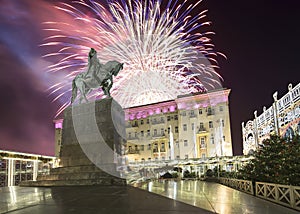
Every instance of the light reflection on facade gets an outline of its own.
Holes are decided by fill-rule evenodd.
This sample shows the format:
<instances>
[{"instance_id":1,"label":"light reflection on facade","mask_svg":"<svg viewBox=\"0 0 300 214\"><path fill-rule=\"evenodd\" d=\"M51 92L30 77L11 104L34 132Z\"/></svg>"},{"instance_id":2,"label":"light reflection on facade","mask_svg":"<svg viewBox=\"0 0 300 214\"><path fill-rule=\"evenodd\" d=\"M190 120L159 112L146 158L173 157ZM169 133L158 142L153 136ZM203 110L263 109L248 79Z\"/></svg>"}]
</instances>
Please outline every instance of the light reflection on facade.
<instances>
[{"instance_id":1,"label":"light reflection on facade","mask_svg":"<svg viewBox=\"0 0 300 214\"><path fill-rule=\"evenodd\" d=\"M288 92L283 96L279 100L277 96L279 94L276 92L273 94L274 102L269 108L263 107L263 111L259 116L256 110L254 113L254 119L242 123L243 147L243 151L244 155L251 154L262 144L263 140L269 138L271 134L276 134L287 138L291 138L296 135L300 135L300 83L293 87L291 83L288 86Z\"/></svg>"}]
</instances>

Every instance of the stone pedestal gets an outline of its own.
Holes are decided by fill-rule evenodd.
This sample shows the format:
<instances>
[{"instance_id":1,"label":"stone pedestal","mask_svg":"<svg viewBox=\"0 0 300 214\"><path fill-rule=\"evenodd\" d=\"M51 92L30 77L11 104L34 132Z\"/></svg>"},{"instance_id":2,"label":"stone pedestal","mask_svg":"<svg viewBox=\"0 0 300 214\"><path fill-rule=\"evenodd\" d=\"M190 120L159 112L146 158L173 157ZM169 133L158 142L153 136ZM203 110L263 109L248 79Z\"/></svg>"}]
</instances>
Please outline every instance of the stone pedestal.
<instances>
[{"instance_id":1,"label":"stone pedestal","mask_svg":"<svg viewBox=\"0 0 300 214\"><path fill-rule=\"evenodd\" d=\"M124 113L121 106L111 98L108 98L92 102L76 105L68 107L64 112L64 117L62 133L62 146L60 156L60 163L61 167L51 169L50 175L38 176L37 181L32 181L20 184L23 186L56 186L79 185L126 185L126 180L121 178L119 173L116 169L121 151L121 145L123 140L122 136L125 136L125 128Z\"/></svg>"}]
</instances>

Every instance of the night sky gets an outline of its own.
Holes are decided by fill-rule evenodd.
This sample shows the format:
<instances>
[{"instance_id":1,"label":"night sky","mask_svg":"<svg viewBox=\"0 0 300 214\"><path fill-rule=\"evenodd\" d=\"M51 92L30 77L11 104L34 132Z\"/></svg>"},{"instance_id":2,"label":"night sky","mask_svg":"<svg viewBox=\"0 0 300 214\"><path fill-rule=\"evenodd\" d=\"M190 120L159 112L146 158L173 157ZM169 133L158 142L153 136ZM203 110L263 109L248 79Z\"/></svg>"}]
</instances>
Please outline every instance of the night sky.
<instances>
[{"instance_id":1,"label":"night sky","mask_svg":"<svg viewBox=\"0 0 300 214\"><path fill-rule=\"evenodd\" d=\"M223 86L232 89L230 97L231 126L234 150L234 154L242 154L241 123L253 118L253 113L256 109L261 114L263 106L269 107L273 101L272 95L275 91L279 91L279 97L285 94L289 83L296 85L300 81L299 67L300 31L299 27L300 13L300 2L296 0L277 1L273 0L262 1L258 0L247 1L233 0L204 0L198 7L200 11L208 9L207 18L213 24L208 28L217 34L211 37L216 50L225 54L228 59L218 58L220 68L218 71L224 78ZM54 134L53 119L59 103L50 101L54 98L46 89L61 77L45 72L45 67L50 64L41 56L45 53L45 49L39 47L46 35L42 28L42 22L63 20L67 20L53 8L53 1L9 0L0 0L0 67L1 71L0 80L0 149L54 155Z\"/></svg>"}]
</instances>

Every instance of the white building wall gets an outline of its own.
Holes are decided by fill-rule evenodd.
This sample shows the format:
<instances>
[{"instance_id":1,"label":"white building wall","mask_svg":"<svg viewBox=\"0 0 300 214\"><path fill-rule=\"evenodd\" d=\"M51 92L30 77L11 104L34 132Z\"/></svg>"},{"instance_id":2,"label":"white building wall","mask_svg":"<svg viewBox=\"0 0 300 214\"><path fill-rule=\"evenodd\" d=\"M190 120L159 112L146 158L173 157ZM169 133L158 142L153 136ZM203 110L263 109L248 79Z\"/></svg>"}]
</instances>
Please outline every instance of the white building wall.
<instances>
[{"instance_id":1,"label":"white building wall","mask_svg":"<svg viewBox=\"0 0 300 214\"><path fill-rule=\"evenodd\" d=\"M273 94L274 102L269 108L263 107L263 112L259 115L257 115L257 111L254 112L254 119L242 124L243 148L243 153L246 155L254 151L258 148L259 144L262 144L264 139L269 138L271 134L278 134L281 136L287 136L291 137L297 133L300 134L300 83L293 88L291 83L288 86L288 92L280 99L277 98L278 93L276 92Z\"/></svg>"}]
</instances>

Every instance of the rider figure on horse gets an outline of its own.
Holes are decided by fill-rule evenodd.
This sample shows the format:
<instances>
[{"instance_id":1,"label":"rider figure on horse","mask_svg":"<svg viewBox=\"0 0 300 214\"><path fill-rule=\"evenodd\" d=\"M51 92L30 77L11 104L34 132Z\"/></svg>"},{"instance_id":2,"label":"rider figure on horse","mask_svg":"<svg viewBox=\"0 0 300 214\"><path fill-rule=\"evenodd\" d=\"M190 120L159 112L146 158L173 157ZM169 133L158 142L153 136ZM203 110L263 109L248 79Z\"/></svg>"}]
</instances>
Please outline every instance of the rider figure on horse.
<instances>
[{"instance_id":1,"label":"rider figure on horse","mask_svg":"<svg viewBox=\"0 0 300 214\"><path fill-rule=\"evenodd\" d=\"M102 65L97 57L97 53L95 49L91 48L88 57L88 69L84 72L80 73L73 79L72 84L72 94L71 103L73 103L77 95L77 89L79 89L81 96L79 100L79 104L84 98L88 103L88 100L86 96L91 90L100 88L101 86L103 92L106 96L110 97L110 90L113 84L113 76L116 76L119 72L119 71L123 69L123 64L115 60L109 61Z\"/></svg>"},{"instance_id":2,"label":"rider figure on horse","mask_svg":"<svg viewBox=\"0 0 300 214\"><path fill-rule=\"evenodd\" d=\"M88 56L88 68L86 74L85 73L84 78L88 79L89 78L95 79L99 84L100 86L102 81L99 78L96 73L101 65L98 58L97 57L97 51L93 48L91 48L91 49Z\"/></svg>"}]
</instances>

